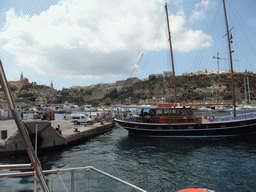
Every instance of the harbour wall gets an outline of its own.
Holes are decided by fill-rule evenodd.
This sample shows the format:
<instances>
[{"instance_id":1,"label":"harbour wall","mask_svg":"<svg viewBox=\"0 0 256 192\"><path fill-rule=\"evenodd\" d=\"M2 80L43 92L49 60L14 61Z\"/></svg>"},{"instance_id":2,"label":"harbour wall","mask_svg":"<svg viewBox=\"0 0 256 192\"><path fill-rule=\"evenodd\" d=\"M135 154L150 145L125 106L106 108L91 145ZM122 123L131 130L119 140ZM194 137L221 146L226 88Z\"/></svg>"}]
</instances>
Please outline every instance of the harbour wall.
<instances>
[{"instance_id":1,"label":"harbour wall","mask_svg":"<svg viewBox=\"0 0 256 192\"><path fill-rule=\"evenodd\" d=\"M95 123L91 125L83 124L78 125L74 125L69 121L62 120L60 121L53 121L31 120L23 121L28 131L32 145L35 146L36 140L37 140L37 150L38 154L42 153L46 151L51 150L63 149L69 146L77 144L92 137L106 132L112 130L113 125L114 123L112 121L108 122L104 122L104 124L99 123ZM8 124L1 128L0 153L0 155L15 155L23 153L26 153L26 150L24 142L14 121ZM55 129L56 125L60 125L63 134L59 134ZM37 134L37 139L36 138Z\"/></svg>"}]
</instances>

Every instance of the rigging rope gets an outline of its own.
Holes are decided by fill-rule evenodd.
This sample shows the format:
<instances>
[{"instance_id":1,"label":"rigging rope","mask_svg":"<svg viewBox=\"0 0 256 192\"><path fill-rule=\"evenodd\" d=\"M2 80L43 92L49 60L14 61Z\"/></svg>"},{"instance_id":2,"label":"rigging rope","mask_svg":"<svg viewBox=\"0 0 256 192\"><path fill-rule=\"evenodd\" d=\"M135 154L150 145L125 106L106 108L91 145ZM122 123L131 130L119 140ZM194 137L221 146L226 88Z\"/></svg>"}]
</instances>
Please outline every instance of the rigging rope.
<instances>
[{"instance_id":1,"label":"rigging rope","mask_svg":"<svg viewBox=\"0 0 256 192\"><path fill-rule=\"evenodd\" d=\"M64 187L66 192L68 192L68 191L60 175L60 174L59 170L56 175L52 178L51 187L51 191L53 192L53 181L58 175L60 179L62 183L62 184Z\"/></svg>"},{"instance_id":2,"label":"rigging rope","mask_svg":"<svg viewBox=\"0 0 256 192\"><path fill-rule=\"evenodd\" d=\"M143 57L148 50L150 46L150 41L152 39L156 39L156 36L159 31L161 25L160 25L163 21L162 22L163 18L162 20L164 14L162 14L159 18L158 23L154 29L154 31L152 37L148 40L146 48L141 55L137 63L131 73L129 77L129 78L137 71L135 70L139 68L138 67Z\"/></svg>"},{"instance_id":3,"label":"rigging rope","mask_svg":"<svg viewBox=\"0 0 256 192\"><path fill-rule=\"evenodd\" d=\"M231 19L231 23L233 18L234 18L234 19L238 25L239 27L237 29L240 29L243 35L242 35L246 40L247 45L249 45L250 49L254 54L255 56L256 54L256 52L253 46L252 45L251 41L248 39L246 34L244 30L244 29L243 25L242 27L237 17L236 16L238 15L242 22L250 31L255 36L256 36L255 34L247 24L245 20L244 21L242 17L241 17L237 11L236 12L234 8L230 3L229 6L231 11L234 10L232 11L234 12L230 12L232 16ZM248 57L245 56L244 52L245 50L240 48L239 44L235 42L237 42L238 41L234 41L235 45L240 52L244 57L247 62L248 62L250 68L254 69L254 67L248 58ZM237 31L236 29L235 31L233 33ZM238 69L239 71L241 70L239 69ZM238 67L240 66L239 64Z\"/></svg>"},{"instance_id":4,"label":"rigging rope","mask_svg":"<svg viewBox=\"0 0 256 192\"><path fill-rule=\"evenodd\" d=\"M200 66L203 59L203 55L205 54L206 50L206 49L201 50L202 46L202 43L199 49L200 50L202 51L198 51L198 52L190 68L190 71L194 71L194 73L196 69ZM212 23L208 29L207 32L208 34L211 30L212 32L215 24L216 26L217 20L217 16L219 13L222 3L220 2L219 1L219 5L214 17L213 16L214 20L213 19ZM206 41L206 35L203 41L204 44Z\"/></svg>"}]
</instances>

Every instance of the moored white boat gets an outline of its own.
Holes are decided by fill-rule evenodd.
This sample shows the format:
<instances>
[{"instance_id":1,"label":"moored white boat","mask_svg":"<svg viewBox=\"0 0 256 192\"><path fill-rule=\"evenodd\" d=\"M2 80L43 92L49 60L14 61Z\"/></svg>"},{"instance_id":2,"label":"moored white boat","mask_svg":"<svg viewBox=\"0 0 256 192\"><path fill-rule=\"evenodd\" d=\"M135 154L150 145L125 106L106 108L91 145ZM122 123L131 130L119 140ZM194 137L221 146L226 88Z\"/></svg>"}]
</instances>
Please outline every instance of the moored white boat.
<instances>
[{"instance_id":1,"label":"moored white boat","mask_svg":"<svg viewBox=\"0 0 256 192\"><path fill-rule=\"evenodd\" d=\"M215 109L215 107L203 107L199 109L199 111L204 112L213 112Z\"/></svg>"}]
</instances>

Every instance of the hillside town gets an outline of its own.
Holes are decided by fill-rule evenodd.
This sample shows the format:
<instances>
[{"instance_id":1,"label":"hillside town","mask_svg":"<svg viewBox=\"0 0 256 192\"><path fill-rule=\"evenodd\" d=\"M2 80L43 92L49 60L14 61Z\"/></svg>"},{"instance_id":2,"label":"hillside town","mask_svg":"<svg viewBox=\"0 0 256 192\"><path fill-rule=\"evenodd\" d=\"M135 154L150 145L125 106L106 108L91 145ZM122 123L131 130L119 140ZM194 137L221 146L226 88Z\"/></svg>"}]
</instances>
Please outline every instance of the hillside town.
<instances>
[{"instance_id":1,"label":"hillside town","mask_svg":"<svg viewBox=\"0 0 256 192\"><path fill-rule=\"evenodd\" d=\"M58 90L54 88L54 84L52 81L49 86L43 85L39 85L35 82L29 82L28 78L25 77L21 71L20 80L16 81L10 81L9 84L17 106L19 109L35 106L46 106L55 109L62 106L66 103L70 103L78 105L82 107L84 105L108 105L121 102L116 98L114 98L113 93L118 93L120 98L123 93L123 97L122 101L128 103L145 103L168 102L173 102L172 95L173 95L172 78L172 72L165 71L161 74L152 74L142 80L136 77L129 78L125 80L116 81L115 83L103 83L87 86L82 86L80 85L71 87L67 89ZM199 71L195 73L184 73L180 76L177 76L178 81L179 97L182 102L202 102L210 102L214 100L212 95L218 92L220 100L230 100L228 84L224 82L217 82L210 84L207 77L214 75L221 76L229 74L229 70L217 71L206 71ZM3 92L0 95L0 108L6 110L9 108ZM241 75L240 81L240 85L243 89L243 77L253 75L253 73L245 71L244 73L236 73ZM200 83L204 85L198 85L198 81L191 84L191 78L195 81L199 79L199 77L204 77L205 81L200 81ZM250 79L251 94L254 93L254 88L255 84L253 79ZM188 97L193 98L195 94L199 95L193 99L195 100L188 100ZM190 93L186 98L184 93ZM238 97L243 97L244 91L240 91L243 95ZM210 98L210 101L207 101L206 97ZM189 78L187 80L183 78Z\"/></svg>"}]
</instances>

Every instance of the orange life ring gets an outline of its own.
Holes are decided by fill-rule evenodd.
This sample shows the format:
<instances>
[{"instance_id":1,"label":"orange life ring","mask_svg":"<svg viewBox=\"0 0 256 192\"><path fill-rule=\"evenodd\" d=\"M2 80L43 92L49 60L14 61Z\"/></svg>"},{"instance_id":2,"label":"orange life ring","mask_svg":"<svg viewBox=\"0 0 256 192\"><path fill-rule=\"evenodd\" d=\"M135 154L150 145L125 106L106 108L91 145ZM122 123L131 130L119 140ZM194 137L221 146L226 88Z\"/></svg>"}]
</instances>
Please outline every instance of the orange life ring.
<instances>
[{"instance_id":1,"label":"orange life ring","mask_svg":"<svg viewBox=\"0 0 256 192\"><path fill-rule=\"evenodd\" d=\"M160 120L158 120L162 123L166 122L165 121L165 118L164 117L160 117Z\"/></svg>"},{"instance_id":2,"label":"orange life ring","mask_svg":"<svg viewBox=\"0 0 256 192\"><path fill-rule=\"evenodd\" d=\"M198 117L202 117L202 113L198 113L197 115Z\"/></svg>"},{"instance_id":3,"label":"orange life ring","mask_svg":"<svg viewBox=\"0 0 256 192\"><path fill-rule=\"evenodd\" d=\"M215 119L215 118L212 114L210 117L209 115L209 120L212 121L216 120Z\"/></svg>"},{"instance_id":4,"label":"orange life ring","mask_svg":"<svg viewBox=\"0 0 256 192\"><path fill-rule=\"evenodd\" d=\"M204 189L190 188L186 188L188 189L183 189L176 192L214 192L211 190Z\"/></svg>"}]
</instances>

